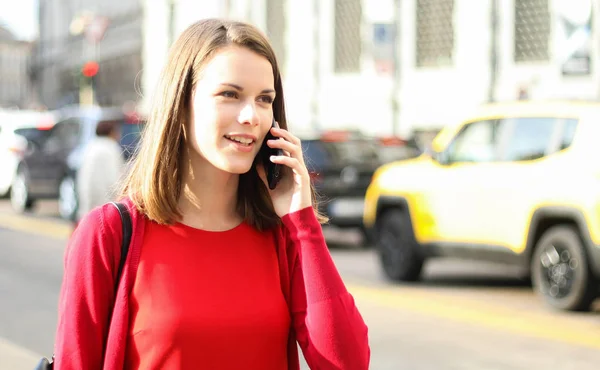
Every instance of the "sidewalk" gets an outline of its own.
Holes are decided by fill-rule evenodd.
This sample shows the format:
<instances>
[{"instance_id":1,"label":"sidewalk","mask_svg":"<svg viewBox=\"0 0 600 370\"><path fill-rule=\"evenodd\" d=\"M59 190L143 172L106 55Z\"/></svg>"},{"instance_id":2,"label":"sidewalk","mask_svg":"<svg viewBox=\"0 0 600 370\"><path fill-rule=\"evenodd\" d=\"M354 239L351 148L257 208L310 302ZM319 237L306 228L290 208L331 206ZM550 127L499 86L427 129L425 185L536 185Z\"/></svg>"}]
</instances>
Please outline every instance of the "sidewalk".
<instances>
[{"instance_id":1,"label":"sidewalk","mask_svg":"<svg viewBox=\"0 0 600 370\"><path fill-rule=\"evenodd\" d=\"M73 227L70 223L60 220L38 218L22 215L0 213L0 227L4 227L10 229L29 233L33 232L39 235L55 239L66 240L71 235Z\"/></svg>"},{"instance_id":2,"label":"sidewalk","mask_svg":"<svg viewBox=\"0 0 600 370\"><path fill-rule=\"evenodd\" d=\"M0 337L0 370L32 370L37 364L42 356L12 343L5 339Z\"/></svg>"}]
</instances>

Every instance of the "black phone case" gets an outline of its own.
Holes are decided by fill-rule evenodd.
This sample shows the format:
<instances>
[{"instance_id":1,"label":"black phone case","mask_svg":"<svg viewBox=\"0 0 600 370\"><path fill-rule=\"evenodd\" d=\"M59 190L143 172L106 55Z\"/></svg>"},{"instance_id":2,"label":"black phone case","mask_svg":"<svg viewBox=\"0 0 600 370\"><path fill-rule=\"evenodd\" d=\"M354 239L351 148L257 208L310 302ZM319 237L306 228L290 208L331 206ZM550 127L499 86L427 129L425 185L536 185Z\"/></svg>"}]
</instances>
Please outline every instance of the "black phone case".
<instances>
[{"instance_id":1,"label":"black phone case","mask_svg":"<svg viewBox=\"0 0 600 370\"><path fill-rule=\"evenodd\" d=\"M280 179L281 173L281 165L271 162L270 157L273 156L283 156L283 150L275 148L270 148L267 144L267 140L278 139L273 136L269 130L264 140L262 154L263 152L262 162L265 168L267 179L268 185L271 190L275 189ZM275 120L273 120L272 127L276 127L275 124Z\"/></svg>"}]
</instances>

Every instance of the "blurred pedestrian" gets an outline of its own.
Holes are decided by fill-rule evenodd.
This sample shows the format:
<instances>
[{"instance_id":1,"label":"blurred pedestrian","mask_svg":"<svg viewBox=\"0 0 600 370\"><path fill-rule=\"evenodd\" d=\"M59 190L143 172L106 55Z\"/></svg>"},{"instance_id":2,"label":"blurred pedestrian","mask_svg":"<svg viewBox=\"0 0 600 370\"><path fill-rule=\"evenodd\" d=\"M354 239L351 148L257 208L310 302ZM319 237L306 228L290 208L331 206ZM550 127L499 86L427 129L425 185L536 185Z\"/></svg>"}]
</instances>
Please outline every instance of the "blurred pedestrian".
<instances>
[{"instance_id":1,"label":"blurred pedestrian","mask_svg":"<svg viewBox=\"0 0 600 370\"><path fill-rule=\"evenodd\" d=\"M114 199L117 194L119 182L124 166L124 158L121 147L119 143L121 131L119 121L109 120L99 122L96 127L96 137L87 145L82 158L82 162L77 174L76 185L78 200L78 209L76 223L94 208L102 205Z\"/></svg>"},{"instance_id":2,"label":"blurred pedestrian","mask_svg":"<svg viewBox=\"0 0 600 370\"><path fill-rule=\"evenodd\" d=\"M319 214L299 139L287 130L281 77L272 47L259 29L244 23L210 19L197 22L184 31L170 51L140 148L124 183L121 201L130 209L134 235L117 292L113 288L120 256L121 222L117 210L108 204L86 214L67 246L55 349L57 369L299 369L298 342L311 369L367 369L370 357L367 328L328 251L320 223L326 220ZM272 191L266 184L265 166L283 165L281 181ZM282 155L262 157L268 149L283 149ZM263 142L270 132L275 139ZM271 128L273 119L280 128Z\"/></svg>"}]
</instances>

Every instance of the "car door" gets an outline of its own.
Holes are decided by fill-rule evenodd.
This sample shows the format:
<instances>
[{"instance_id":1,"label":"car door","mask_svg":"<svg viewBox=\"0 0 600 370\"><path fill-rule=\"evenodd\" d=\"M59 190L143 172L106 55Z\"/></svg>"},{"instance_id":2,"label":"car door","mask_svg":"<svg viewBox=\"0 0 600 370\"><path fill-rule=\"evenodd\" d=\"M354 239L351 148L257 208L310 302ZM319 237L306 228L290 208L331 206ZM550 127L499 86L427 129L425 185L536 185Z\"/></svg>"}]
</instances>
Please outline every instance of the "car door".
<instances>
[{"instance_id":1,"label":"car door","mask_svg":"<svg viewBox=\"0 0 600 370\"><path fill-rule=\"evenodd\" d=\"M475 195L482 212L478 233L491 244L504 246L519 254L525 246L523 230L529 222L533 205L545 198L550 198L546 195L558 181L550 155L564 148L566 140L572 139L573 133L577 123L576 119L545 117L516 117L503 120L506 130L501 147L500 160L490 165L490 170L478 180L479 188Z\"/></svg>"},{"instance_id":2,"label":"car door","mask_svg":"<svg viewBox=\"0 0 600 370\"><path fill-rule=\"evenodd\" d=\"M487 176L493 163L498 160L499 148L499 139L502 127L499 120L491 119L470 122L463 126L438 158L436 164L437 168L434 175L431 179L432 184L426 186L428 192L426 196L431 210L434 227L437 232L439 241L454 243L481 243L479 229L481 222L481 206L476 195L481 184L481 176Z\"/></svg>"},{"instance_id":3,"label":"car door","mask_svg":"<svg viewBox=\"0 0 600 370\"><path fill-rule=\"evenodd\" d=\"M54 126L50 135L44 142L38 154L30 161L29 170L32 183L36 184L37 192L52 196L57 195L60 182L66 172L68 155L77 145L81 130L81 125L78 119L74 118L70 118L59 122Z\"/></svg>"},{"instance_id":4,"label":"car door","mask_svg":"<svg viewBox=\"0 0 600 370\"><path fill-rule=\"evenodd\" d=\"M30 141L28 154L23 159L23 163L27 173L29 192L36 197L43 197L48 195L49 191L48 174L47 161L48 161L46 149L48 141L55 140L56 132L56 126L54 126L43 139L31 137L27 139Z\"/></svg>"}]
</instances>

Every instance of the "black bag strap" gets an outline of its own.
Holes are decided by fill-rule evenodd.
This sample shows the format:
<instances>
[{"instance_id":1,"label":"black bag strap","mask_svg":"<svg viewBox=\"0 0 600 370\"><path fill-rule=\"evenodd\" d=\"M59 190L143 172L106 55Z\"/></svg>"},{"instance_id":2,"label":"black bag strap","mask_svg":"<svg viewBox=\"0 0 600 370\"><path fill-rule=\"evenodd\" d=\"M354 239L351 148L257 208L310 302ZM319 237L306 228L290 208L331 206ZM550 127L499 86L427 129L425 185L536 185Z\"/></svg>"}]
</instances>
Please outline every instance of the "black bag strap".
<instances>
[{"instance_id":1,"label":"black bag strap","mask_svg":"<svg viewBox=\"0 0 600 370\"><path fill-rule=\"evenodd\" d=\"M132 223L128 208L122 203L111 202L112 205L116 207L120 215L122 224L122 237L121 254L115 282L115 294L116 294L122 273L126 260L129 250L132 233Z\"/></svg>"},{"instance_id":2,"label":"black bag strap","mask_svg":"<svg viewBox=\"0 0 600 370\"><path fill-rule=\"evenodd\" d=\"M122 226L122 239L120 259L115 282L115 296L119 286L120 280L127 256L129 251L132 233L132 220L128 208L123 203L111 202L112 205L116 207L120 215ZM54 355L50 359L42 358L35 368L35 370L52 370L54 367ZM112 320L112 308L111 310L109 322Z\"/></svg>"}]
</instances>

